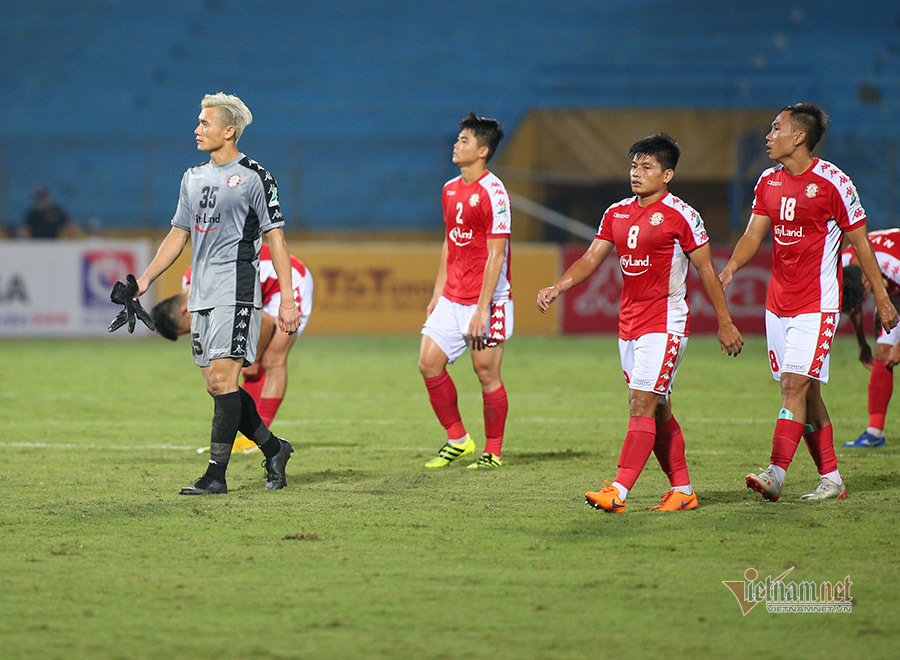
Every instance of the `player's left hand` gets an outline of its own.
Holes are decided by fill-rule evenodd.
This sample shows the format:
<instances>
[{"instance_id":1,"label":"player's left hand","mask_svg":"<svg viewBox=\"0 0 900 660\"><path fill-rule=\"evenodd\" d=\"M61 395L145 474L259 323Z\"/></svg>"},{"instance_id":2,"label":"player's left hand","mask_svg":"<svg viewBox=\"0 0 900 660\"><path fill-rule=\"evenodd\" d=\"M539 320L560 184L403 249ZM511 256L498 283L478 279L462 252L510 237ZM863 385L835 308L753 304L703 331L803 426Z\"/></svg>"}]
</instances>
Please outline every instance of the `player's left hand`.
<instances>
[{"instance_id":1,"label":"player's left hand","mask_svg":"<svg viewBox=\"0 0 900 660\"><path fill-rule=\"evenodd\" d=\"M885 299L881 301L876 300L877 311L882 324L886 331L889 331L895 327L900 320L896 309L888 297L885 297Z\"/></svg>"},{"instance_id":2,"label":"player's left hand","mask_svg":"<svg viewBox=\"0 0 900 660\"><path fill-rule=\"evenodd\" d=\"M550 306L556 299L560 293L556 286L550 286L542 289L538 292L537 299L537 306L542 313L546 314Z\"/></svg>"},{"instance_id":3,"label":"player's left hand","mask_svg":"<svg viewBox=\"0 0 900 660\"><path fill-rule=\"evenodd\" d=\"M486 346L486 341L489 323L489 311L476 306L476 310L470 322L467 333L467 338L471 345L473 350L483 350Z\"/></svg>"},{"instance_id":4,"label":"player's left hand","mask_svg":"<svg viewBox=\"0 0 900 660\"><path fill-rule=\"evenodd\" d=\"M133 333L136 323L136 319L140 319L151 331L155 331L155 325L149 314L144 310L140 302L136 297L139 293L140 288L134 275L128 273L125 284L118 280L112 289L110 297L112 302L123 305L124 309L113 319L108 328L108 332L113 332L127 323L129 333Z\"/></svg>"},{"instance_id":5,"label":"player's left hand","mask_svg":"<svg viewBox=\"0 0 900 660\"><path fill-rule=\"evenodd\" d=\"M299 327L301 319L299 311L296 305L293 304L288 306L279 305L278 326L280 330L288 334L292 334L296 333Z\"/></svg>"},{"instance_id":6,"label":"player's left hand","mask_svg":"<svg viewBox=\"0 0 900 660\"><path fill-rule=\"evenodd\" d=\"M731 356L736 356L741 352L744 341L742 335L732 321L726 324L720 324L718 332L718 337L722 353Z\"/></svg>"}]
</instances>

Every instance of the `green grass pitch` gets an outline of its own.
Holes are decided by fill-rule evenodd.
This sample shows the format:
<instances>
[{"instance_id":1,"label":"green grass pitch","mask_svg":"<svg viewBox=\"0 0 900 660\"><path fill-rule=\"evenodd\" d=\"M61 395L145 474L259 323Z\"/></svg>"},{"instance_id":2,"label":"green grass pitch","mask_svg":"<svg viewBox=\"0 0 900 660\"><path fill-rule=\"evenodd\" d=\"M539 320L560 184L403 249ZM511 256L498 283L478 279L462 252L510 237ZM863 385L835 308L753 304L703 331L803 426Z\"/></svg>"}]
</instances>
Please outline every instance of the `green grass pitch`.
<instances>
[{"instance_id":1,"label":"green grass pitch","mask_svg":"<svg viewBox=\"0 0 900 660\"><path fill-rule=\"evenodd\" d=\"M430 473L421 467L445 441L416 368L418 336L380 338L301 338L292 354L289 393L272 427L298 450L288 466L289 488L267 493L258 456L233 456L225 496L189 498L176 493L203 473L205 461L194 449L207 444L212 407L185 341L4 341L0 396L4 420L0 446L0 658L548 658L708 658L895 657L898 643L898 508L900 504L900 436L897 404L889 410L888 447L874 450L837 450L849 491L847 500L810 504L796 501L818 481L804 445L798 449L780 503L766 503L744 487L744 474L767 463L780 392L768 372L763 339L751 337L739 359L722 357L713 338L691 339L672 400L687 439L689 469L702 506L692 513L649 513L668 485L652 456L620 516L585 507L582 494L612 479L627 422L627 398L614 338L515 337L508 345L503 375L511 400L502 470L474 473L458 465ZM742 580L747 567L774 577L793 566L795 581L851 580L851 614L776 614L759 605L745 616L722 580ZM824 391L839 443L856 437L866 422L866 372L856 361L853 339L841 339L833 351L831 383ZM483 445L480 392L467 356L451 368L469 432Z\"/></svg>"}]
</instances>

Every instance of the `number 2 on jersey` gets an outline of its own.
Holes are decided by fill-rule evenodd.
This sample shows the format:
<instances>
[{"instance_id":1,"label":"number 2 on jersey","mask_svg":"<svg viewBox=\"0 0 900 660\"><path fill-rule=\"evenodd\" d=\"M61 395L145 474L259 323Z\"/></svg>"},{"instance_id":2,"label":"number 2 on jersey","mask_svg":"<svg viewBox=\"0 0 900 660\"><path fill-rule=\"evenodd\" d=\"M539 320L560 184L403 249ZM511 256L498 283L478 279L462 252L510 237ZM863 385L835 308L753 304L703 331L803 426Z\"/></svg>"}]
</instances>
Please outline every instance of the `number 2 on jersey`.
<instances>
[{"instance_id":1,"label":"number 2 on jersey","mask_svg":"<svg viewBox=\"0 0 900 660\"><path fill-rule=\"evenodd\" d=\"M636 225L629 227L627 238L627 246L629 249L633 249L637 247L637 241L640 227Z\"/></svg>"},{"instance_id":2,"label":"number 2 on jersey","mask_svg":"<svg viewBox=\"0 0 900 660\"><path fill-rule=\"evenodd\" d=\"M463 208L463 203L459 202L456 204L457 210L456 220L457 224L463 224L462 216Z\"/></svg>"}]
</instances>

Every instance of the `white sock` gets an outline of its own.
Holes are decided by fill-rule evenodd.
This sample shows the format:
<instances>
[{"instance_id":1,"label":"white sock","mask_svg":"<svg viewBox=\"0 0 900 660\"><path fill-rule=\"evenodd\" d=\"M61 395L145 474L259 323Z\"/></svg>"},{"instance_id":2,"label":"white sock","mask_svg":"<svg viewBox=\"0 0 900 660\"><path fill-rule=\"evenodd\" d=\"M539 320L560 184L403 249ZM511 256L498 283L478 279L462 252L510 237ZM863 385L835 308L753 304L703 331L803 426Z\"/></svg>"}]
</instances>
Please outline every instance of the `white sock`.
<instances>
[{"instance_id":1,"label":"white sock","mask_svg":"<svg viewBox=\"0 0 900 660\"><path fill-rule=\"evenodd\" d=\"M613 485L617 490L619 494L619 499L624 502L627 496L629 489L625 487L618 482L613 482L612 486Z\"/></svg>"},{"instance_id":2,"label":"white sock","mask_svg":"<svg viewBox=\"0 0 900 660\"><path fill-rule=\"evenodd\" d=\"M842 485L843 483L842 477L838 470L835 470L831 472L820 476L828 479L834 483L838 485Z\"/></svg>"},{"instance_id":3,"label":"white sock","mask_svg":"<svg viewBox=\"0 0 900 660\"><path fill-rule=\"evenodd\" d=\"M784 481L786 473L786 470L778 466L771 464L770 463L769 468L773 473L776 479L778 486L781 487Z\"/></svg>"},{"instance_id":4,"label":"white sock","mask_svg":"<svg viewBox=\"0 0 900 660\"><path fill-rule=\"evenodd\" d=\"M466 435L458 439L449 440L450 443L456 445L461 445L465 444L468 437L468 435Z\"/></svg>"},{"instance_id":5,"label":"white sock","mask_svg":"<svg viewBox=\"0 0 900 660\"><path fill-rule=\"evenodd\" d=\"M867 427L866 432L871 435L875 437L880 439L885 437L884 429L879 429L872 427Z\"/></svg>"},{"instance_id":6,"label":"white sock","mask_svg":"<svg viewBox=\"0 0 900 660\"><path fill-rule=\"evenodd\" d=\"M683 494L689 496L694 492L690 483L686 485L674 486L673 485L672 490Z\"/></svg>"}]
</instances>

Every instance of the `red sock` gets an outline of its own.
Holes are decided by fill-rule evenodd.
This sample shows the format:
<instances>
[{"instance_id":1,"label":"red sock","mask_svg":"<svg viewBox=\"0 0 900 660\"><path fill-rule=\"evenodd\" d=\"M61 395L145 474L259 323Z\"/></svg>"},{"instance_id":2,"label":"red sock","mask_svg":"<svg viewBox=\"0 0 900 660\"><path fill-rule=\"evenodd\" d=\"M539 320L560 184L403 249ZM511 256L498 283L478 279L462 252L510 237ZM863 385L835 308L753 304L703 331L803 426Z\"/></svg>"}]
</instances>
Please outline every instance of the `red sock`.
<instances>
[{"instance_id":1,"label":"red sock","mask_svg":"<svg viewBox=\"0 0 900 660\"><path fill-rule=\"evenodd\" d=\"M267 427L270 426L282 402L283 398L261 398L258 403L257 407L260 417Z\"/></svg>"},{"instance_id":2,"label":"red sock","mask_svg":"<svg viewBox=\"0 0 900 660\"><path fill-rule=\"evenodd\" d=\"M655 442L653 450L662 469L669 479L671 486L685 486L690 483L685 454L685 443L683 433L676 419L672 417L668 422L657 424Z\"/></svg>"},{"instance_id":3,"label":"red sock","mask_svg":"<svg viewBox=\"0 0 900 660\"><path fill-rule=\"evenodd\" d=\"M244 376L242 386L245 391L250 395L258 407L260 402L262 389L265 382L265 378L266 374L265 370L260 367L256 376L252 377Z\"/></svg>"},{"instance_id":4,"label":"red sock","mask_svg":"<svg viewBox=\"0 0 900 660\"><path fill-rule=\"evenodd\" d=\"M500 387L492 392L483 394L485 435L486 439L484 451L500 457L508 408L508 396L502 381Z\"/></svg>"},{"instance_id":5,"label":"red sock","mask_svg":"<svg viewBox=\"0 0 900 660\"><path fill-rule=\"evenodd\" d=\"M630 417L628 431L621 451L618 463L618 470L615 481L630 490L636 481L654 448L656 433L656 423L654 418L648 417Z\"/></svg>"},{"instance_id":6,"label":"red sock","mask_svg":"<svg viewBox=\"0 0 900 660\"><path fill-rule=\"evenodd\" d=\"M786 470L790 464L804 431L805 425L799 422L792 420L778 418L773 436L773 447L770 460L771 464Z\"/></svg>"},{"instance_id":7,"label":"red sock","mask_svg":"<svg viewBox=\"0 0 900 660\"><path fill-rule=\"evenodd\" d=\"M449 440L456 440L465 436L466 431L461 419L457 403L457 393L454 383L445 369L439 376L431 378L425 378L425 383L429 393L430 401L439 421L446 428Z\"/></svg>"},{"instance_id":8,"label":"red sock","mask_svg":"<svg viewBox=\"0 0 900 660\"><path fill-rule=\"evenodd\" d=\"M868 400L869 426L875 428L883 430L885 426L885 421L887 409L893 390L893 376L892 369L887 368L884 361L873 360L872 369L868 389Z\"/></svg>"},{"instance_id":9,"label":"red sock","mask_svg":"<svg viewBox=\"0 0 900 660\"><path fill-rule=\"evenodd\" d=\"M815 462L820 475L825 475L837 470L837 458L834 450L833 437L833 426L830 424L825 427L804 435L805 440L810 454Z\"/></svg>"}]
</instances>

